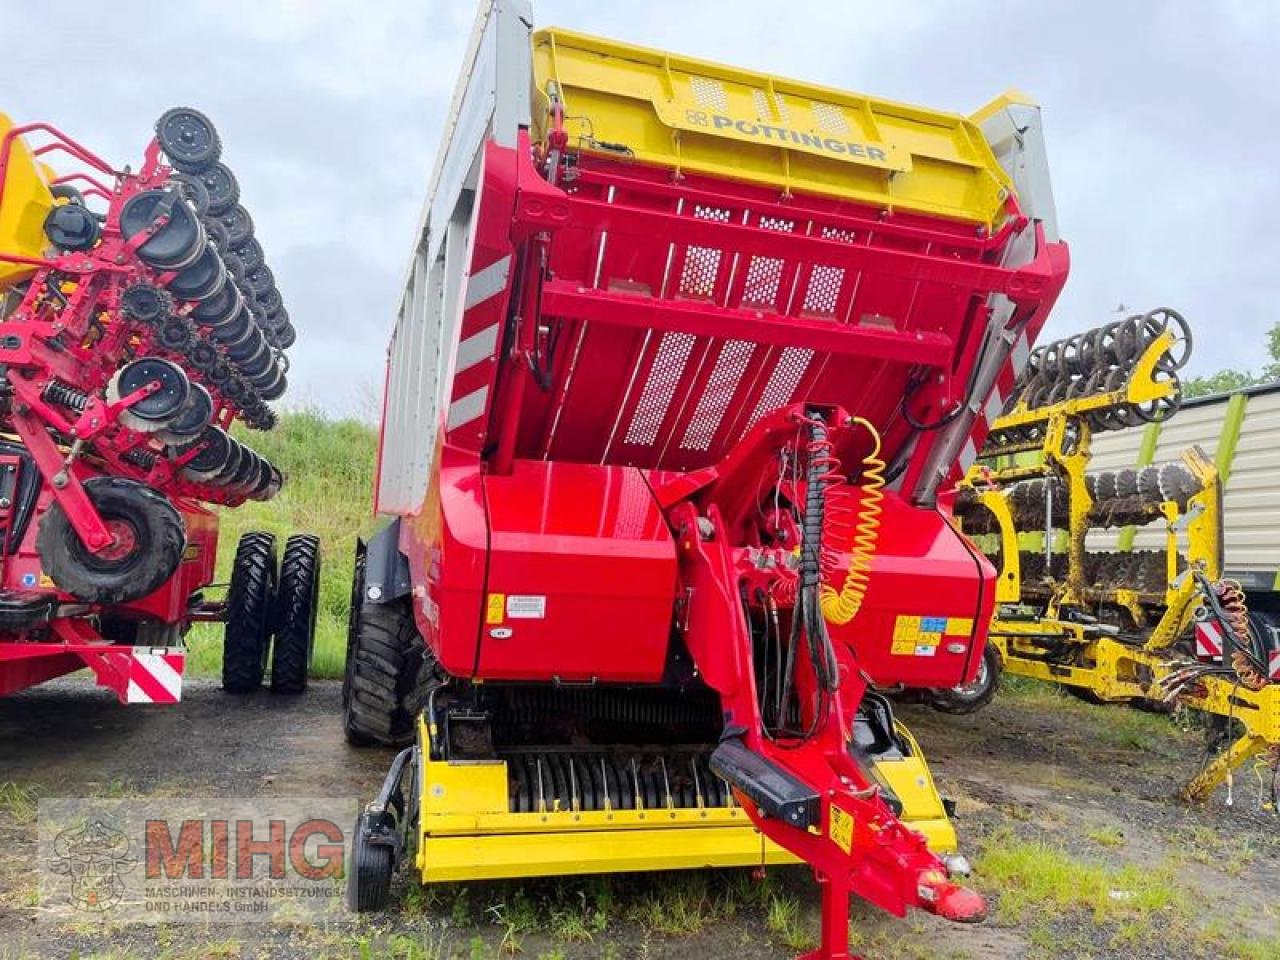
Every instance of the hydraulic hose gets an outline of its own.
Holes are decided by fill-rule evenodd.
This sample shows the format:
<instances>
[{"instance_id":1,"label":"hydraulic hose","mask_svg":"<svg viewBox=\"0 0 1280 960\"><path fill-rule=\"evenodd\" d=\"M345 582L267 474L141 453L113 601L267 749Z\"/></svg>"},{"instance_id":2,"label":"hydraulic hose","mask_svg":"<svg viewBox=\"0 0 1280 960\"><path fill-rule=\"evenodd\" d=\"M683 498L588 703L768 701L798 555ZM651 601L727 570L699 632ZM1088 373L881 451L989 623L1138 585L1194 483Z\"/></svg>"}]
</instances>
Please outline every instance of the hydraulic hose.
<instances>
[{"instance_id":1,"label":"hydraulic hose","mask_svg":"<svg viewBox=\"0 0 1280 960\"><path fill-rule=\"evenodd\" d=\"M872 447L862 460L861 492L848 564L843 581L838 590L828 582L821 585L821 613L826 620L837 625L844 625L852 621L859 612L868 587L872 560L876 552L883 508L886 463L879 457L882 447L881 437L873 424L861 417L853 417L853 423L866 429L872 439Z\"/></svg>"}]
</instances>

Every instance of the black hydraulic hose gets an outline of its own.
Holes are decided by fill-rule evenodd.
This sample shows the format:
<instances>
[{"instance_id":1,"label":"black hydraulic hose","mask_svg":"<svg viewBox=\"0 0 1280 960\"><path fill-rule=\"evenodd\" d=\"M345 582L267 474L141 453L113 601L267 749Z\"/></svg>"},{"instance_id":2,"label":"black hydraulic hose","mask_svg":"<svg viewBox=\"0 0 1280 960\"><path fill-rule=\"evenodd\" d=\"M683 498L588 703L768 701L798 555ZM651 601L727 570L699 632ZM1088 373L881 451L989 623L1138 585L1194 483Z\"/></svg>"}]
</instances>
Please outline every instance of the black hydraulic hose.
<instances>
[{"instance_id":1,"label":"black hydraulic hose","mask_svg":"<svg viewBox=\"0 0 1280 960\"><path fill-rule=\"evenodd\" d=\"M821 568L820 563L822 535L825 517L826 470L816 457L810 457L806 472L806 503L803 521L800 572L801 587L798 598L801 608L812 661L821 688L830 692L838 687L838 665L820 605ZM816 448L828 444L828 432L826 424L817 416L809 420L811 444Z\"/></svg>"}]
</instances>

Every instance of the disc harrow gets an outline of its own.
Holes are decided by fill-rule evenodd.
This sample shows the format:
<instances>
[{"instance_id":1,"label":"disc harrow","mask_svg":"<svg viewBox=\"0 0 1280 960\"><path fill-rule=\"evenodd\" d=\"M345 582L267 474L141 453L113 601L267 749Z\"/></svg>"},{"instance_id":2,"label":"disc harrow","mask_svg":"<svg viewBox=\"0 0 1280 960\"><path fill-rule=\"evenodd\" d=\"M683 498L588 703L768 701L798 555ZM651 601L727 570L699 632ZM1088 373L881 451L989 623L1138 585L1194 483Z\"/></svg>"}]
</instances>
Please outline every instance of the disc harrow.
<instances>
[{"instance_id":1,"label":"disc harrow","mask_svg":"<svg viewBox=\"0 0 1280 960\"><path fill-rule=\"evenodd\" d=\"M1181 404L1181 385L1178 373L1190 358L1192 342L1189 326L1181 315L1170 308L1159 308L1144 314L1136 314L1033 349L1001 415L1026 414L991 432L982 455L987 456L1036 449L1044 442L1048 409L1075 401L1095 400L1079 411L1092 432L1105 432L1167 419ZM1138 379L1159 386L1146 398L1132 397L1130 387Z\"/></svg>"},{"instance_id":2,"label":"disc harrow","mask_svg":"<svg viewBox=\"0 0 1280 960\"><path fill-rule=\"evenodd\" d=\"M10 128L0 142L0 202L44 210L42 237L17 250L0 248L0 395L0 430L18 434L82 544L97 556L118 538L86 491L87 482L102 475L130 481L140 512L146 496L229 505L274 496L284 480L278 468L230 432L235 420L252 430L269 430L278 420L270 405L287 390L287 349L297 337L230 166L222 158L222 142L209 118L190 108L174 108L161 115L136 171L114 167L45 123ZM79 164L76 172L61 175L31 158L67 154ZM47 135L49 142L33 148L23 134ZM26 181L6 175L12 169L33 174Z\"/></svg>"},{"instance_id":3,"label":"disc harrow","mask_svg":"<svg viewBox=\"0 0 1280 960\"><path fill-rule=\"evenodd\" d=\"M234 419L255 430L271 429L278 419L268 404L285 394L288 364L283 350L297 338L247 211L240 205L240 186L231 168L221 160L221 140L208 118L189 108L173 108L160 117L138 173L117 171L82 151L74 154L110 184L80 174L97 185L86 194L67 189L46 218L45 232L53 251L20 287L21 299L5 318L6 329L23 338L23 356L9 359L9 391L24 398L29 389L41 403L26 404L49 431L66 442L78 437L108 472L118 472L170 494L223 503L271 496L280 487L280 472L249 447L226 432ZM91 438L76 420L88 414L97 415Z\"/></svg>"},{"instance_id":4,"label":"disc harrow","mask_svg":"<svg viewBox=\"0 0 1280 960\"><path fill-rule=\"evenodd\" d=\"M1181 462L1169 462L1142 468L1084 474L1084 481L1090 502L1086 523L1093 529L1143 525L1163 517L1163 503L1173 503L1181 513L1186 511L1192 498L1203 490L1203 483ZM1006 488L1005 495L1015 525L1019 531L1069 530L1070 520L1068 484L1060 477L1038 477L1017 482ZM966 488L961 493L956 506L957 514L963 517L966 531L975 534L989 534L999 532L998 520L988 510L981 508L975 491ZM1051 521L1046 522L1046 514L1052 512Z\"/></svg>"}]
</instances>

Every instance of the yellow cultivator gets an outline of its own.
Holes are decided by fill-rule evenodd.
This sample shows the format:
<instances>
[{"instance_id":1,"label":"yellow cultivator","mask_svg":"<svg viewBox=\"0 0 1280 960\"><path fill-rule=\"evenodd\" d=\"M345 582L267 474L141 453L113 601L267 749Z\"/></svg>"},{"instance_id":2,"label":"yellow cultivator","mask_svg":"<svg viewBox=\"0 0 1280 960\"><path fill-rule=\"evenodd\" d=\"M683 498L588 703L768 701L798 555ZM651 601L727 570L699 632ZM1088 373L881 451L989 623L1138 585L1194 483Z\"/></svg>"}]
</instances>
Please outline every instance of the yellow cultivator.
<instances>
[{"instance_id":1,"label":"yellow cultivator","mask_svg":"<svg viewBox=\"0 0 1280 960\"><path fill-rule=\"evenodd\" d=\"M1189 799L1203 799L1241 763L1262 753L1280 756L1280 689L1269 673L1275 639L1266 622L1245 610L1240 586L1223 579L1223 498L1217 468L1198 446L1184 451L1177 461L1119 470L1090 472L1095 434L1159 422L1178 410L1181 398L1177 371L1190 355L1190 336L1183 319L1171 310L1132 317L1037 349L958 497L957 516L998 567L997 608L990 636L1007 672L1057 683L1089 700L1176 703L1220 717L1218 732L1236 737L1183 791ZM1145 529L1148 549L1133 549L1137 531Z\"/></svg>"}]
</instances>

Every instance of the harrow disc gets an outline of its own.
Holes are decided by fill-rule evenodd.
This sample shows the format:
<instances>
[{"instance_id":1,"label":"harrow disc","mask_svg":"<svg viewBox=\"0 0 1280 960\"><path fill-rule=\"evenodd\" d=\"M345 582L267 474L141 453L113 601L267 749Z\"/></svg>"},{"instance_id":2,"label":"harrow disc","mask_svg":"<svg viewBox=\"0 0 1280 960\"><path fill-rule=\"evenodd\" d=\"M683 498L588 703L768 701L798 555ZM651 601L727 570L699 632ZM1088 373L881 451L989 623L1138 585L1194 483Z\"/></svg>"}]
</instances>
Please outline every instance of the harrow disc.
<instances>
[{"instance_id":1,"label":"harrow disc","mask_svg":"<svg viewBox=\"0 0 1280 960\"><path fill-rule=\"evenodd\" d=\"M205 340L196 340L191 346L187 353L193 367L207 375L219 359L218 351L211 343Z\"/></svg>"},{"instance_id":2,"label":"harrow disc","mask_svg":"<svg viewBox=\"0 0 1280 960\"><path fill-rule=\"evenodd\" d=\"M180 107L167 110L158 120L155 128L158 143L175 168L185 173L201 173L218 160L221 153L221 144L215 127L205 115L191 108Z\"/></svg>"},{"instance_id":3,"label":"harrow disc","mask_svg":"<svg viewBox=\"0 0 1280 960\"><path fill-rule=\"evenodd\" d=\"M159 323L169 316L172 310L173 302L168 292L161 288L147 283L135 283L126 288L121 295L121 310L130 319L143 324L154 325Z\"/></svg>"},{"instance_id":4,"label":"harrow disc","mask_svg":"<svg viewBox=\"0 0 1280 960\"><path fill-rule=\"evenodd\" d=\"M196 261L176 275L169 285L169 290L181 299L191 301L201 301L220 293L227 284L228 274L216 250L210 245L206 244L203 252Z\"/></svg>"},{"instance_id":5,"label":"harrow disc","mask_svg":"<svg viewBox=\"0 0 1280 960\"><path fill-rule=\"evenodd\" d=\"M227 346L241 342L247 338L257 328L247 307L242 305L240 310L230 319L211 328L210 335L220 344Z\"/></svg>"},{"instance_id":6,"label":"harrow disc","mask_svg":"<svg viewBox=\"0 0 1280 960\"><path fill-rule=\"evenodd\" d=\"M255 238L250 238L235 248L234 252L238 256L246 271L251 271L263 265L265 261L264 252L259 242Z\"/></svg>"},{"instance_id":7,"label":"harrow disc","mask_svg":"<svg viewBox=\"0 0 1280 960\"><path fill-rule=\"evenodd\" d=\"M140 192L126 201L121 210L119 219L121 231L128 241L145 232L151 232L151 236L137 248L137 255L146 264L160 270L180 270L194 263L206 248L206 237L202 224L192 208L183 200L177 190L152 189Z\"/></svg>"},{"instance_id":8,"label":"harrow disc","mask_svg":"<svg viewBox=\"0 0 1280 960\"><path fill-rule=\"evenodd\" d=\"M286 321L277 332L279 344L282 349L288 349L296 342L296 332L292 324Z\"/></svg>"},{"instance_id":9,"label":"harrow disc","mask_svg":"<svg viewBox=\"0 0 1280 960\"><path fill-rule=\"evenodd\" d=\"M159 389L143 397L121 411L120 421L132 429L142 432L155 432L167 424L186 404L190 391L190 383L184 371L176 364L158 357L145 357L124 365L113 377L107 389L107 400L113 403L150 384L159 383Z\"/></svg>"},{"instance_id":10,"label":"harrow disc","mask_svg":"<svg viewBox=\"0 0 1280 960\"><path fill-rule=\"evenodd\" d=\"M273 401L279 399L287 391L287 381L284 373L276 366L262 378L253 381L264 401Z\"/></svg>"},{"instance_id":11,"label":"harrow disc","mask_svg":"<svg viewBox=\"0 0 1280 960\"><path fill-rule=\"evenodd\" d=\"M219 253L225 263L230 250L230 243L227 229L218 219L206 216L201 219L206 231L208 241Z\"/></svg>"},{"instance_id":12,"label":"harrow disc","mask_svg":"<svg viewBox=\"0 0 1280 960\"><path fill-rule=\"evenodd\" d=\"M210 426L203 431L197 439L178 448L177 453L181 456L199 448L197 453L182 467L184 475L197 482L208 482L222 470L229 458L230 438L220 427Z\"/></svg>"},{"instance_id":13,"label":"harrow disc","mask_svg":"<svg viewBox=\"0 0 1280 960\"><path fill-rule=\"evenodd\" d=\"M252 361L267 349L266 342L260 329L254 324L249 326L244 337L233 344L226 345L226 356L238 366L242 366L247 361Z\"/></svg>"},{"instance_id":14,"label":"harrow disc","mask_svg":"<svg viewBox=\"0 0 1280 960\"><path fill-rule=\"evenodd\" d=\"M234 438L228 436L227 456L222 468L215 475L213 482L221 486L226 486L236 474L245 456L245 447Z\"/></svg>"},{"instance_id":15,"label":"harrow disc","mask_svg":"<svg viewBox=\"0 0 1280 960\"><path fill-rule=\"evenodd\" d=\"M283 299L277 287L273 287L264 294L257 296L257 302L263 313L265 326L265 317L277 311L283 309Z\"/></svg>"},{"instance_id":16,"label":"harrow disc","mask_svg":"<svg viewBox=\"0 0 1280 960\"><path fill-rule=\"evenodd\" d=\"M160 325L157 335L157 342L167 349L177 353L186 353L191 349L195 339L190 323L181 317L171 316Z\"/></svg>"},{"instance_id":17,"label":"harrow disc","mask_svg":"<svg viewBox=\"0 0 1280 960\"><path fill-rule=\"evenodd\" d=\"M241 246L253 237L254 228L252 218L244 207L237 203L231 207L218 218L226 229L230 246L234 248Z\"/></svg>"},{"instance_id":18,"label":"harrow disc","mask_svg":"<svg viewBox=\"0 0 1280 960\"><path fill-rule=\"evenodd\" d=\"M217 217L228 211L237 203L240 193L239 184L231 170L224 163L216 162L200 174L200 181L206 190L208 196L207 211Z\"/></svg>"},{"instance_id":19,"label":"harrow disc","mask_svg":"<svg viewBox=\"0 0 1280 960\"><path fill-rule=\"evenodd\" d=\"M197 383L191 383L187 399L183 406L157 434L158 439L170 444L176 444L188 441L201 435L209 425L214 415L214 409L211 396L205 387Z\"/></svg>"},{"instance_id":20,"label":"harrow disc","mask_svg":"<svg viewBox=\"0 0 1280 960\"><path fill-rule=\"evenodd\" d=\"M205 298L191 311L190 316L198 325L209 327L216 327L233 319L244 306L242 297L237 287L232 283L226 283L217 293Z\"/></svg>"},{"instance_id":21,"label":"harrow disc","mask_svg":"<svg viewBox=\"0 0 1280 960\"><path fill-rule=\"evenodd\" d=\"M204 184L198 176L192 174L176 173L170 177L170 181L178 190L181 195L192 207L198 216L204 219L209 209L209 194Z\"/></svg>"},{"instance_id":22,"label":"harrow disc","mask_svg":"<svg viewBox=\"0 0 1280 960\"><path fill-rule=\"evenodd\" d=\"M262 265L249 272L246 276L246 284L255 297L260 300L271 291L275 289L274 276L269 267Z\"/></svg>"}]
</instances>

